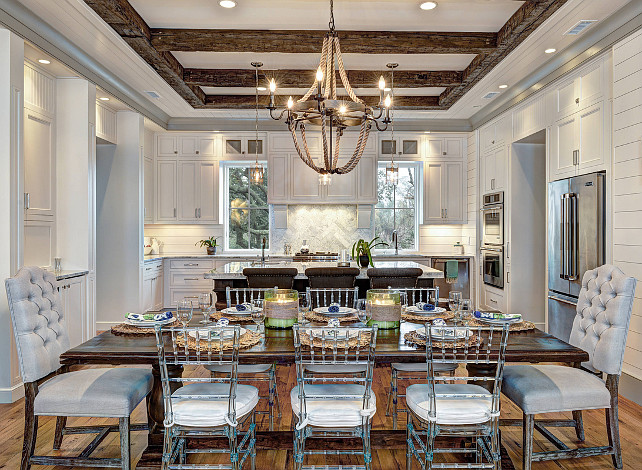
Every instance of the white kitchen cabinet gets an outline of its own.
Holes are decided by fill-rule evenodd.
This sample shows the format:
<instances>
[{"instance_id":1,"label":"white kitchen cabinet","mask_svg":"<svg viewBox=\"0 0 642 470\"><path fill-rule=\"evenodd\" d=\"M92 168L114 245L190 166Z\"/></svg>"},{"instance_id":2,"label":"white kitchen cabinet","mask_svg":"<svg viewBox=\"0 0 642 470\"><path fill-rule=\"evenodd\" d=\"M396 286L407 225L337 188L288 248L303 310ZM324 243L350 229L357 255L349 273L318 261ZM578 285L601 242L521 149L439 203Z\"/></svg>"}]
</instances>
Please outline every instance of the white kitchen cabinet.
<instances>
[{"instance_id":1,"label":"white kitchen cabinet","mask_svg":"<svg viewBox=\"0 0 642 470\"><path fill-rule=\"evenodd\" d=\"M363 155L360 161L354 171L358 174L357 183L357 201L361 204L375 204L377 201L377 160L376 155L372 154L373 155Z\"/></svg>"},{"instance_id":2,"label":"white kitchen cabinet","mask_svg":"<svg viewBox=\"0 0 642 470\"><path fill-rule=\"evenodd\" d=\"M200 157L207 157L211 158L216 156L216 145L217 139L215 135L207 135L203 136L199 135L188 135L186 136L178 136L178 140L179 156L191 158Z\"/></svg>"},{"instance_id":3,"label":"white kitchen cabinet","mask_svg":"<svg viewBox=\"0 0 642 470\"><path fill-rule=\"evenodd\" d=\"M178 221L197 223L201 222L216 223L218 219L218 161L178 161Z\"/></svg>"},{"instance_id":4,"label":"white kitchen cabinet","mask_svg":"<svg viewBox=\"0 0 642 470\"><path fill-rule=\"evenodd\" d=\"M357 180L358 172L356 166L351 172L341 175L336 174L332 176L332 180L331 184L325 187L325 199L329 202L338 202L336 203L347 202L353 203L357 198ZM349 161L349 157L339 157L337 164L338 167L345 165ZM361 160L357 166L361 165Z\"/></svg>"},{"instance_id":5,"label":"white kitchen cabinet","mask_svg":"<svg viewBox=\"0 0 642 470\"><path fill-rule=\"evenodd\" d=\"M604 99L605 95L605 88L608 83L607 69L602 59L593 62L580 69L570 77L555 87L554 94L554 117L556 121L566 117Z\"/></svg>"},{"instance_id":6,"label":"white kitchen cabinet","mask_svg":"<svg viewBox=\"0 0 642 470\"><path fill-rule=\"evenodd\" d=\"M421 145L421 136L417 134L404 134L402 133L395 136L394 140L391 140L387 134L380 141L380 145L379 149L380 155L385 156L393 153L397 156L416 157L420 157Z\"/></svg>"},{"instance_id":7,"label":"white kitchen cabinet","mask_svg":"<svg viewBox=\"0 0 642 470\"><path fill-rule=\"evenodd\" d=\"M174 157L178 155L178 136L169 134L157 134L156 143L156 155L159 157Z\"/></svg>"},{"instance_id":8,"label":"white kitchen cabinet","mask_svg":"<svg viewBox=\"0 0 642 470\"><path fill-rule=\"evenodd\" d=\"M154 172L153 159L145 157L143 163L144 189L144 221L147 223L152 223L154 218Z\"/></svg>"},{"instance_id":9,"label":"white kitchen cabinet","mask_svg":"<svg viewBox=\"0 0 642 470\"><path fill-rule=\"evenodd\" d=\"M187 221L191 222L198 219L198 172L199 163L194 161L178 161L178 220L183 222Z\"/></svg>"},{"instance_id":10,"label":"white kitchen cabinet","mask_svg":"<svg viewBox=\"0 0 642 470\"><path fill-rule=\"evenodd\" d=\"M155 220L159 222L177 221L177 162L168 160L156 160L156 182L155 186L156 202L156 216Z\"/></svg>"},{"instance_id":11,"label":"white kitchen cabinet","mask_svg":"<svg viewBox=\"0 0 642 470\"><path fill-rule=\"evenodd\" d=\"M490 149L511 142L512 126L511 113L505 113L505 115L481 128L479 133L480 145L480 153L485 153Z\"/></svg>"},{"instance_id":12,"label":"white kitchen cabinet","mask_svg":"<svg viewBox=\"0 0 642 470\"><path fill-rule=\"evenodd\" d=\"M144 312L152 310L160 310L163 306L163 264L162 259L158 261L146 262L143 269L143 291L142 300L143 304L141 310Z\"/></svg>"},{"instance_id":13,"label":"white kitchen cabinet","mask_svg":"<svg viewBox=\"0 0 642 470\"><path fill-rule=\"evenodd\" d=\"M61 302L67 326L70 343L70 347L74 347L90 339L87 332L91 328L88 324L87 305L86 276L80 276L59 281L58 286Z\"/></svg>"},{"instance_id":14,"label":"white kitchen cabinet","mask_svg":"<svg viewBox=\"0 0 642 470\"><path fill-rule=\"evenodd\" d=\"M465 223L464 209L465 189L463 182L463 163L448 161L429 161L424 164L424 224L438 224Z\"/></svg>"},{"instance_id":15,"label":"white kitchen cabinet","mask_svg":"<svg viewBox=\"0 0 642 470\"><path fill-rule=\"evenodd\" d=\"M205 257L201 258L195 258L182 258L172 259L164 268L164 272L165 276L163 301L164 307L175 307L178 301L186 297L194 297L204 292L211 292L213 289L213 280L204 278L205 273L215 268L216 264L214 259Z\"/></svg>"},{"instance_id":16,"label":"white kitchen cabinet","mask_svg":"<svg viewBox=\"0 0 642 470\"><path fill-rule=\"evenodd\" d=\"M505 184L507 168L507 151L506 146L501 146L501 147L489 150L481 156L482 187L484 193L503 190L505 189Z\"/></svg>"},{"instance_id":17,"label":"white kitchen cabinet","mask_svg":"<svg viewBox=\"0 0 642 470\"><path fill-rule=\"evenodd\" d=\"M425 136L423 142L423 157L428 158L442 159L447 158L458 159L462 159L466 141L466 138L462 137L446 137L430 134Z\"/></svg>"},{"instance_id":18,"label":"white kitchen cabinet","mask_svg":"<svg viewBox=\"0 0 642 470\"><path fill-rule=\"evenodd\" d=\"M299 202L318 202L322 195L322 186L319 184L318 175L314 170L309 167L296 155L291 155L289 168L291 172L289 180L290 182L290 202L294 201ZM333 185L334 183L334 175L333 177Z\"/></svg>"},{"instance_id":19,"label":"white kitchen cabinet","mask_svg":"<svg viewBox=\"0 0 642 470\"><path fill-rule=\"evenodd\" d=\"M505 299L503 291L483 284L482 291L482 300L483 304L486 308L492 310L496 310L505 313L506 311Z\"/></svg>"},{"instance_id":20,"label":"white kitchen cabinet","mask_svg":"<svg viewBox=\"0 0 642 470\"><path fill-rule=\"evenodd\" d=\"M26 211L25 220L36 220L53 219L55 210L56 174L55 163L54 124L53 117L40 113L25 105L24 112L24 205Z\"/></svg>"},{"instance_id":21,"label":"white kitchen cabinet","mask_svg":"<svg viewBox=\"0 0 642 470\"><path fill-rule=\"evenodd\" d=\"M289 195L289 164L290 156L287 154L270 154L268 157L268 168L269 172L268 179L268 203L272 204L287 203Z\"/></svg>"},{"instance_id":22,"label":"white kitchen cabinet","mask_svg":"<svg viewBox=\"0 0 642 470\"><path fill-rule=\"evenodd\" d=\"M219 217L218 210L219 206L218 201L219 189L219 165L218 161L200 162L198 170L199 205L198 210L198 221L206 223L218 223Z\"/></svg>"},{"instance_id":23,"label":"white kitchen cabinet","mask_svg":"<svg viewBox=\"0 0 642 470\"><path fill-rule=\"evenodd\" d=\"M234 134L226 134L222 136L223 154L231 158L242 158L245 156L251 157L258 154L259 158L264 156L266 145L266 133L259 133L259 137L257 141L255 133L236 133Z\"/></svg>"}]
</instances>

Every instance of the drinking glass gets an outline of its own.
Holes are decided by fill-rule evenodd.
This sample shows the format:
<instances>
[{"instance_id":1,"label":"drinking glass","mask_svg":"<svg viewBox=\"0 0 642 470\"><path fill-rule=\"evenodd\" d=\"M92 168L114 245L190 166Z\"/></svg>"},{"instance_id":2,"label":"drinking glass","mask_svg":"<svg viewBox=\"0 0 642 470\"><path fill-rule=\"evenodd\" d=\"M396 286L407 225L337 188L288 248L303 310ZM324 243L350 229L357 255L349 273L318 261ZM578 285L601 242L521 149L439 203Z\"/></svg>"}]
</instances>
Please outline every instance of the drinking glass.
<instances>
[{"instance_id":1,"label":"drinking glass","mask_svg":"<svg viewBox=\"0 0 642 470\"><path fill-rule=\"evenodd\" d=\"M367 300L365 299L358 299L357 302L357 314L359 321L365 325L367 325L367 324L369 320L369 313L367 307Z\"/></svg>"},{"instance_id":2,"label":"drinking glass","mask_svg":"<svg viewBox=\"0 0 642 470\"><path fill-rule=\"evenodd\" d=\"M459 291L451 291L449 294L449 310L452 312L456 313L459 309L461 303L462 297L462 293Z\"/></svg>"},{"instance_id":3,"label":"drinking glass","mask_svg":"<svg viewBox=\"0 0 642 470\"><path fill-rule=\"evenodd\" d=\"M202 324L206 324L210 323L209 316L212 304L212 298L210 293L200 293L198 299L199 308L204 318L204 319L198 322Z\"/></svg>"},{"instance_id":4,"label":"drinking glass","mask_svg":"<svg viewBox=\"0 0 642 470\"><path fill-rule=\"evenodd\" d=\"M251 312L251 317L257 326L257 332L261 332L264 331L262 327L265 317L264 307L264 303L263 299L255 299L252 301Z\"/></svg>"},{"instance_id":5,"label":"drinking glass","mask_svg":"<svg viewBox=\"0 0 642 470\"><path fill-rule=\"evenodd\" d=\"M400 297L401 307L402 313L405 313L408 306L409 306L408 299L408 293L406 292L402 292L400 293Z\"/></svg>"},{"instance_id":6,"label":"drinking glass","mask_svg":"<svg viewBox=\"0 0 642 470\"><path fill-rule=\"evenodd\" d=\"M184 328L185 328L192 318L193 310L193 304L191 299L184 299L178 302L177 310L178 320L182 323Z\"/></svg>"},{"instance_id":7,"label":"drinking glass","mask_svg":"<svg viewBox=\"0 0 642 470\"><path fill-rule=\"evenodd\" d=\"M459 312L459 320L462 321L468 320L474 311L473 302L471 299L463 299L461 302Z\"/></svg>"},{"instance_id":8,"label":"drinking glass","mask_svg":"<svg viewBox=\"0 0 642 470\"><path fill-rule=\"evenodd\" d=\"M306 313L310 311L311 306L310 304L310 300L307 295L302 295L299 299L299 308L298 323L304 325L310 323L306 318Z\"/></svg>"}]
</instances>

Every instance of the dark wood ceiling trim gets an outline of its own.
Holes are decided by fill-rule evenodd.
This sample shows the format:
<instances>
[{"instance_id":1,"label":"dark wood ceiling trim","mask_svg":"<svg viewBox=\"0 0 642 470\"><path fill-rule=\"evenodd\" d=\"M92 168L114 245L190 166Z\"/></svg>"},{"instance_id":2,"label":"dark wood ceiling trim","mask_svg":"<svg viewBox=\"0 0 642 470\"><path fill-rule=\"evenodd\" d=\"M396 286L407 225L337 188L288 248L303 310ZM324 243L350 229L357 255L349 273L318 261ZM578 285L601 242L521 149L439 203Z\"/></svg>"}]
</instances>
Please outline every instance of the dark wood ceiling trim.
<instances>
[{"instance_id":1,"label":"dark wood ceiling trim","mask_svg":"<svg viewBox=\"0 0 642 470\"><path fill-rule=\"evenodd\" d=\"M206 101L204 106L198 108L219 109L254 109L255 105L255 95L206 95ZM395 96L394 101L395 109L413 110L439 109L439 96ZM378 104L379 98L376 96L359 97L367 104L371 106ZM263 108L267 106L269 102L269 96L264 94L259 96L259 106ZM284 95L280 95L275 98L277 106L285 106L288 96ZM293 97L295 100L301 97Z\"/></svg>"},{"instance_id":2,"label":"dark wood ceiling trim","mask_svg":"<svg viewBox=\"0 0 642 470\"><path fill-rule=\"evenodd\" d=\"M319 53L321 43L326 31L316 30L231 30L209 29L151 29L152 44L158 51L204 52L248 52L263 53L270 52L293 53ZM347 53L376 54L472 54L488 53L497 47L497 34L485 32L431 32L339 31L342 52Z\"/></svg>"},{"instance_id":3,"label":"dark wood ceiling trim","mask_svg":"<svg viewBox=\"0 0 642 470\"><path fill-rule=\"evenodd\" d=\"M530 0L525 2L505 24L500 30L497 35L498 40L496 49L485 54L479 54L463 72L463 80L461 84L446 89L440 96L440 106L447 109L457 101L497 65L538 27L562 6L566 3L567 0Z\"/></svg>"},{"instance_id":4,"label":"dark wood ceiling trim","mask_svg":"<svg viewBox=\"0 0 642 470\"><path fill-rule=\"evenodd\" d=\"M201 69L185 68L183 74L186 83L198 86L223 87L255 87L255 71L242 69ZM461 71L395 71L395 88L449 87L461 84L463 75ZM266 85L266 80L274 78L279 88L308 88L314 81L314 70L260 70L259 77L261 85ZM389 85L390 79L389 72L365 70L347 70L348 79L353 88L377 88L379 77L383 74Z\"/></svg>"},{"instance_id":5,"label":"dark wood ceiling trim","mask_svg":"<svg viewBox=\"0 0 642 470\"><path fill-rule=\"evenodd\" d=\"M151 34L150 29L144 20L126 0L85 0L86 4L90 7L108 24L171 86L192 106L202 106L205 101L205 93L198 87L185 83L183 79L183 67L169 51L160 51L154 48L151 42Z\"/></svg>"}]
</instances>

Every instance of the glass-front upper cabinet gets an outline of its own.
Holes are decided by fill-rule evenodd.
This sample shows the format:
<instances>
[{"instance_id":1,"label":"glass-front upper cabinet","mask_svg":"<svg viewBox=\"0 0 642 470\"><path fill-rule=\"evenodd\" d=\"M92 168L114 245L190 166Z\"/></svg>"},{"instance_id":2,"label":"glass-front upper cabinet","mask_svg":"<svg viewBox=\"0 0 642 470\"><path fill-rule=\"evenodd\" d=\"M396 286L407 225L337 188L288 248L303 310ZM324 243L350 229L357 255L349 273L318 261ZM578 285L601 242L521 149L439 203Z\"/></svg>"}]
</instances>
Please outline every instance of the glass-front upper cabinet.
<instances>
[{"instance_id":1,"label":"glass-front upper cabinet","mask_svg":"<svg viewBox=\"0 0 642 470\"><path fill-rule=\"evenodd\" d=\"M386 138L380 140L380 155L383 156L392 154L399 155L403 155L411 157L415 157L419 156L420 150L420 136L414 135L407 135L401 134L398 136L396 135L394 139Z\"/></svg>"},{"instance_id":2,"label":"glass-front upper cabinet","mask_svg":"<svg viewBox=\"0 0 642 470\"><path fill-rule=\"evenodd\" d=\"M245 155L252 156L257 154L260 156L264 156L266 137L264 134L259 134L259 138L257 141L255 133L241 134L234 133L236 134L223 135L223 150L226 155L230 157L241 157Z\"/></svg>"}]
</instances>

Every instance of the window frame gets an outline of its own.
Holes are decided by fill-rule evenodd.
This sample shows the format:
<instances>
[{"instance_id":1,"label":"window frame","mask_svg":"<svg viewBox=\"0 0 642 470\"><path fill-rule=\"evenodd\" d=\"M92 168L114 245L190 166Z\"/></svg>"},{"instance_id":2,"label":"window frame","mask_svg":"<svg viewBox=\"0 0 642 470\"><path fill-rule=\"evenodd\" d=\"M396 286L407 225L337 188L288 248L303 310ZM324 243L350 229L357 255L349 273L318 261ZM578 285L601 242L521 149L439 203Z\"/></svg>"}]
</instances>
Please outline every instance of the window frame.
<instances>
[{"instance_id":1,"label":"window frame","mask_svg":"<svg viewBox=\"0 0 642 470\"><path fill-rule=\"evenodd\" d=\"M250 161L246 160L229 160L222 161L220 165L222 170L223 178L223 210L224 216L223 227L224 251L231 254L235 253L244 254L261 254L261 248L230 248L229 244L230 228L230 224L229 219L231 211L229 196L229 168L245 168L250 169L255 164L254 160ZM267 251L271 245L271 220L269 208L270 204L266 202L265 208L268 212L268 246L266 249ZM267 174L267 161L263 160L259 161ZM249 210L256 209L263 209L262 205L261 207L249 208ZM248 241L249 239L249 224L248 226ZM268 184L266 175L265 182Z\"/></svg>"},{"instance_id":2,"label":"window frame","mask_svg":"<svg viewBox=\"0 0 642 470\"><path fill-rule=\"evenodd\" d=\"M414 160L395 160L395 164L399 165L399 169L406 167L413 167L415 171L415 203L413 209L407 208L396 208L396 191L395 193L393 207L389 208L382 207L378 208L376 203L373 207L374 212L373 223L375 236L377 231L376 220L376 210L392 210L394 223L396 228L396 212L400 210L414 210L414 231L415 235L414 240L414 246L410 248L399 248L399 252L415 252L419 251L419 226L421 225L423 192L423 166L422 162ZM389 158L385 160L380 158L377 164L377 189L380 184L385 184L385 168L390 162ZM376 248L374 253L386 253L394 250L394 246L385 248ZM379 181L379 170L384 168L384 181Z\"/></svg>"}]
</instances>

